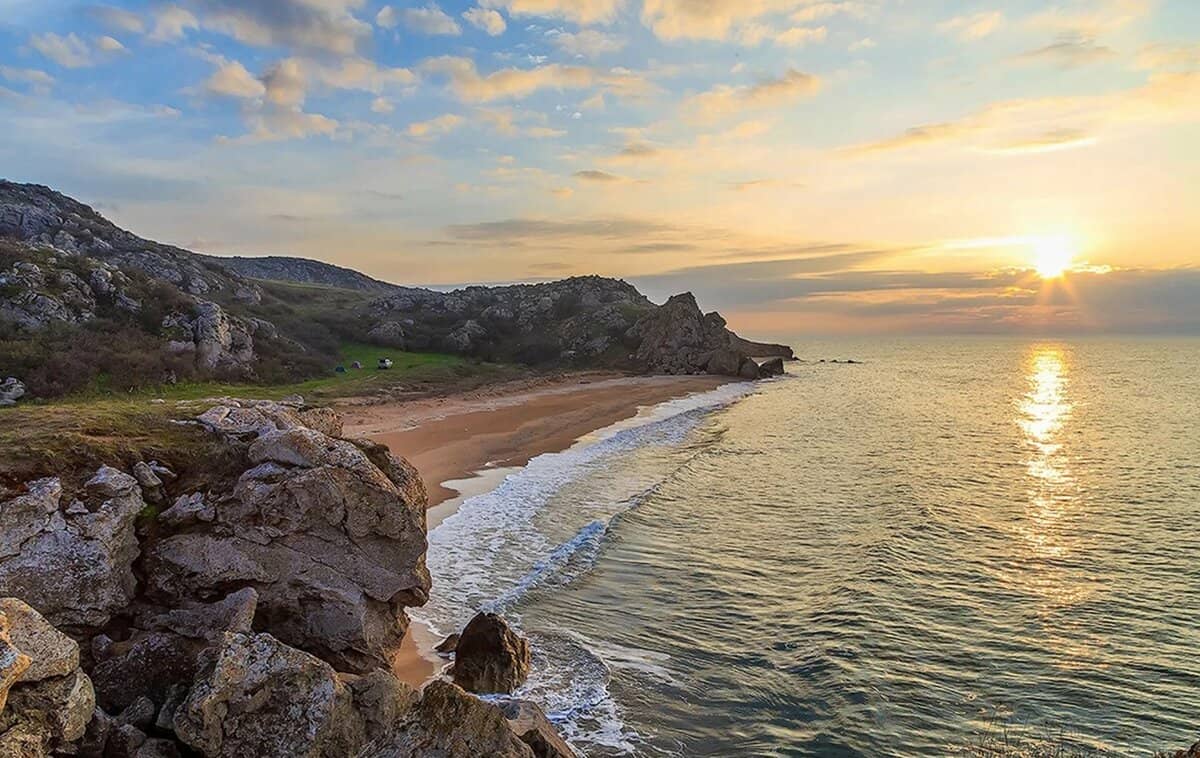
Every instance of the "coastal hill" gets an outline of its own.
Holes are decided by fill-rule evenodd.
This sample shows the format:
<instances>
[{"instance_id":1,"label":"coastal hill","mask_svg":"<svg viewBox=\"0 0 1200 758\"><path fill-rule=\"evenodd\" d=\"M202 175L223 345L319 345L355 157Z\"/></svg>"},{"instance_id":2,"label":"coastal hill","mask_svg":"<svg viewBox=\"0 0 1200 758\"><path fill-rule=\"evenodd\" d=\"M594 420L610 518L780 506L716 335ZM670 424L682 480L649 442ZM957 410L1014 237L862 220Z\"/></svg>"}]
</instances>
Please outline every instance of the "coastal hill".
<instances>
[{"instance_id":1,"label":"coastal hill","mask_svg":"<svg viewBox=\"0 0 1200 758\"><path fill-rule=\"evenodd\" d=\"M113 224L92 208L45 186L0 182L0 369L24 383L31 397L57 397L93 387L102 380L126 390L186 380L231 380L273 384L329 375L352 343L411 351L439 352L485 362L571 369L602 368L636 372L723 374L755 379L761 371L752 357L791 357L790 347L746 341L728 330L718 313L703 314L691 294L678 295L659 307L625 281L593 276L536 284L468 288L447 292L388 284L348 269L298 258L218 258L147 240Z\"/></svg>"}]
</instances>

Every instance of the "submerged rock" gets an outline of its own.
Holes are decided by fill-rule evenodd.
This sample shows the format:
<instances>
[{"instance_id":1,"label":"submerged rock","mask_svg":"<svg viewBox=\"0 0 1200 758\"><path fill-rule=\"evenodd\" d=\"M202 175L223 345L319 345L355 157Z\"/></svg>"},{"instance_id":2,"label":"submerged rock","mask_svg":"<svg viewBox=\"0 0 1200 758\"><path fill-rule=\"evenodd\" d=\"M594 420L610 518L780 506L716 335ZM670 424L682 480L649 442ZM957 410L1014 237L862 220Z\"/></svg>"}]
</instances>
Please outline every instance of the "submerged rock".
<instances>
[{"instance_id":1,"label":"submerged rock","mask_svg":"<svg viewBox=\"0 0 1200 758\"><path fill-rule=\"evenodd\" d=\"M500 616L490 613L478 613L465 627L457 643L455 653L455 663L451 672L455 683L467 690L482 693L511 693L527 679L531 664L531 656L528 642L509 627Z\"/></svg>"}]
</instances>

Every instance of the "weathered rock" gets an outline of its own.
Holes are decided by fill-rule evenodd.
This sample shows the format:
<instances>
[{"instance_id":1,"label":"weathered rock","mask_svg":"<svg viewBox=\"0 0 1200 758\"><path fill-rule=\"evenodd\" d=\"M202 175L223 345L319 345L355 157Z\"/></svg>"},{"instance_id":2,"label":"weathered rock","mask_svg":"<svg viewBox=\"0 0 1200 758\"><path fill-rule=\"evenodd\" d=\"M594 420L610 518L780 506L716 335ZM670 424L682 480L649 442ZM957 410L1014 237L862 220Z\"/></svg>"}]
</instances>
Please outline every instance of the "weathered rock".
<instances>
[{"instance_id":1,"label":"weathered rock","mask_svg":"<svg viewBox=\"0 0 1200 758\"><path fill-rule=\"evenodd\" d=\"M15 377L7 377L0 385L0 407L15 405L17 401L26 395L26 388L24 384Z\"/></svg>"},{"instance_id":2,"label":"weathered rock","mask_svg":"<svg viewBox=\"0 0 1200 758\"><path fill-rule=\"evenodd\" d=\"M149 738L137 749L134 758L180 758L180 752L177 746L173 741L159 738Z\"/></svg>"},{"instance_id":3,"label":"weathered rock","mask_svg":"<svg viewBox=\"0 0 1200 758\"><path fill-rule=\"evenodd\" d=\"M114 724L105 747L105 758L137 758L140 750L147 740L147 735L139 728L131 724Z\"/></svg>"},{"instance_id":4,"label":"weathered rock","mask_svg":"<svg viewBox=\"0 0 1200 758\"><path fill-rule=\"evenodd\" d=\"M784 361L782 357L769 358L759 365L759 376L763 378L784 375L785 371L784 365Z\"/></svg>"},{"instance_id":5,"label":"weathered rock","mask_svg":"<svg viewBox=\"0 0 1200 758\"><path fill-rule=\"evenodd\" d=\"M379 758L477 758L483 756L494 758L533 758L534 754L531 748L516 736L498 707L474 697L455 685L441 680L435 680L425 687L420 701L394 741L389 744L378 744L371 754Z\"/></svg>"},{"instance_id":6,"label":"weathered rock","mask_svg":"<svg viewBox=\"0 0 1200 758\"><path fill-rule=\"evenodd\" d=\"M744 358L743 354L731 348L725 347L712 351L704 367L706 372L713 375L736 376Z\"/></svg>"},{"instance_id":7,"label":"weathered rock","mask_svg":"<svg viewBox=\"0 0 1200 758\"><path fill-rule=\"evenodd\" d=\"M407 344L404 328L399 322L392 320L386 320L377 324L368 331L367 336L373 343L402 350L406 349Z\"/></svg>"},{"instance_id":8,"label":"weathered rock","mask_svg":"<svg viewBox=\"0 0 1200 758\"><path fill-rule=\"evenodd\" d=\"M18 598L0 598L0 618L6 618L9 630L9 640L22 653L31 659L31 663L17 681L23 682L35 682L52 677L66 676L79 667L79 646L75 641L55 628L40 614ZM4 627L0 624L0 633Z\"/></svg>"},{"instance_id":9,"label":"weathered rock","mask_svg":"<svg viewBox=\"0 0 1200 758\"><path fill-rule=\"evenodd\" d=\"M96 664L92 671L98 702L109 713L118 713L128 707L140 696L147 696L157 705L164 703L173 685L190 682L201 666L199 656L207 644L170 632L137 632L130 640L114 643L110 657Z\"/></svg>"},{"instance_id":10,"label":"weathered rock","mask_svg":"<svg viewBox=\"0 0 1200 758\"><path fill-rule=\"evenodd\" d=\"M94 711L82 737L63 752L68 755L72 755L78 758L103 758L107 742L110 734L115 725L114 720L98 706Z\"/></svg>"},{"instance_id":11,"label":"weathered rock","mask_svg":"<svg viewBox=\"0 0 1200 758\"><path fill-rule=\"evenodd\" d=\"M220 306L211 301L196 299L190 313L173 313L164 318L162 327L172 338L166 347L171 352L192 354L197 365L208 370L220 369L249 373L255 358L254 345L251 327L242 320L229 316Z\"/></svg>"},{"instance_id":12,"label":"weathered rock","mask_svg":"<svg viewBox=\"0 0 1200 758\"><path fill-rule=\"evenodd\" d=\"M10 688L20 680L32 663L31 659L12 643L10 632L10 624L5 614L0 614L0 713L4 710Z\"/></svg>"},{"instance_id":13,"label":"weathered rock","mask_svg":"<svg viewBox=\"0 0 1200 758\"><path fill-rule=\"evenodd\" d=\"M139 621L141 628L151 631L168 631L192 639L214 641L221 640L225 632L250 633L259 595L252 587L246 587L229 595L221 601L210 603L185 602L183 606L160 613L148 613Z\"/></svg>"},{"instance_id":14,"label":"weathered rock","mask_svg":"<svg viewBox=\"0 0 1200 758\"><path fill-rule=\"evenodd\" d=\"M533 702L522 700L510 700L500 706L510 727L517 736L530 747L536 758L574 758L575 752L551 724L542 709Z\"/></svg>"},{"instance_id":15,"label":"weathered rock","mask_svg":"<svg viewBox=\"0 0 1200 758\"><path fill-rule=\"evenodd\" d=\"M738 376L744 379L751 380L758 379L760 375L760 370L758 364L751 358L745 358L742 363L739 369Z\"/></svg>"},{"instance_id":16,"label":"weathered rock","mask_svg":"<svg viewBox=\"0 0 1200 758\"><path fill-rule=\"evenodd\" d=\"M190 525L202 522L212 522L216 516L215 508L212 504L206 501L202 493L198 492L189 495L182 495L178 497L173 505L158 515L158 521L169 528L177 530Z\"/></svg>"},{"instance_id":17,"label":"weathered rock","mask_svg":"<svg viewBox=\"0 0 1200 758\"><path fill-rule=\"evenodd\" d=\"M116 716L116 722L121 725L130 724L145 732L154 722L157 711L155 703L149 698L145 696L139 696Z\"/></svg>"},{"instance_id":18,"label":"weathered rock","mask_svg":"<svg viewBox=\"0 0 1200 758\"><path fill-rule=\"evenodd\" d=\"M400 681L392 674L383 670L377 670L363 676L344 675L350 688L355 709L362 720L368 744L383 744L394 737L419 700L419 694L415 689Z\"/></svg>"},{"instance_id":19,"label":"weathered rock","mask_svg":"<svg viewBox=\"0 0 1200 758\"><path fill-rule=\"evenodd\" d=\"M283 644L269 634L228 634L212 665L198 675L185 701L175 712L175 732L180 739L209 758L238 758L248 756L288 758L354 756L365 742L365 727L353 708L353 695L327 663Z\"/></svg>"},{"instance_id":20,"label":"weathered rock","mask_svg":"<svg viewBox=\"0 0 1200 758\"><path fill-rule=\"evenodd\" d=\"M411 467L378 447L335 438L301 425L295 409L262 403L247 409L226 405L203 414L210 426L241 436L249 428L257 438L249 445L248 459L254 466L243 473L229 492L206 494L216 513L211 523L194 523L182 532L160 540L148 552L145 563L149 595L162 605L173 605L189 598L210 598L235 587L253 587L258 593L259 622L283 642L315 654L344 671L363 672L386 664L398 649L407 623L402 608L426 602L430 578L424 565L426 492ZM245 415L230 425L231 410L252 411L256 419Z\"/></svg>"},{"instance_id":21,"label":"weathered rock","mask_svg":"<svg viewBox=\"0 0 1200 758\"><path fill-rule=\"evenodd\" d=\"M435 652L444 656L449 656L455 652L460 637L460 633L452 633L440 642L435 648Z\"/></svg>"},{"instance_id":22,"label":"weathered rock","mask_svg":"<svg viewBox=\"0 0 1200 758\"><path fill-rule=\"evenodd\" d=\"M16 684L10 691L6 708L0 715L0 733L13 731L18 734L35 735L46 751L79 739L84 736L87 725L95 708L95 697L91 682L81 670L77 669L66 676L48 678L35 682Z\"/></svg>"},{"instance_id":23,"label":"weathered rock","mask_svg":"<svg viewBox=\"0 0 1200 758\"><path fill-rule=\"evenodd\" d=\"M455 663L451 672L455 683L469 691L484 693L511 693L527 679L531 663L531 656L528 642L511 629L500 616L490 613L478 613L467 625L462 632L455 651Z\"/></svg>"},{"instance_id":24,"label":"weathered rock","mask_svg":"<svg viewBox=\"0 0 1200 758\"><path fill-rule=\"evenodd\" d=\"M146 504L133 477L108 467L102 467L86 485L89 507L60 510L62 488L58 478L42 479L29 484L27 493L0 505L0 595L29 598L35 601L38 609L54 626L97 627L104 625L113 614L129 606L137 586L131 567L139 551L133 523Z\"/></svg>"}]
</instances>

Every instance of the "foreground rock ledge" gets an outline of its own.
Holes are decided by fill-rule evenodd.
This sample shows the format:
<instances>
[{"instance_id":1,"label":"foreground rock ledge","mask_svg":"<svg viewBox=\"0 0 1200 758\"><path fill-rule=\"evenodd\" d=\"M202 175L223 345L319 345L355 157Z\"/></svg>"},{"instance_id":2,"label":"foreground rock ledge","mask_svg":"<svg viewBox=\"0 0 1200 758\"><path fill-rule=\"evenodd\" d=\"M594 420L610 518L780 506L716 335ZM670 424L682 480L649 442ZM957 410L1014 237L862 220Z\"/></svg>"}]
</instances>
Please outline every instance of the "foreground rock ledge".
<instances>
[{"instance_id":1,"label":"foreground rock ledge","mask_svg":"<svg viewBox=\"0 0 1200 758\"><path fill-rule=\"evenodd\" d=\"M404 608L426 600L430 581L424 565L426 491L414 469L379 445L341 438L341 418L293 398L283 403L225 400L194 421L226 447L203 471L174 471L161 461L140 461L124 470L104 465L91 476L73 471L28 483L20 495L0 504L0 756L104 758L238 757L444 756L448 758L562 756L572 754L536 706L508 704L509 714L447 682L434 682L420 695L382 668L395 654L407 625ZM514 686L527 674L528 646L497 619L488 628L503 630L500 650L515 654L502 666L482 667L483 680ZM72 493L63 481L87 481Z\"/></svg>"}]
</instances>

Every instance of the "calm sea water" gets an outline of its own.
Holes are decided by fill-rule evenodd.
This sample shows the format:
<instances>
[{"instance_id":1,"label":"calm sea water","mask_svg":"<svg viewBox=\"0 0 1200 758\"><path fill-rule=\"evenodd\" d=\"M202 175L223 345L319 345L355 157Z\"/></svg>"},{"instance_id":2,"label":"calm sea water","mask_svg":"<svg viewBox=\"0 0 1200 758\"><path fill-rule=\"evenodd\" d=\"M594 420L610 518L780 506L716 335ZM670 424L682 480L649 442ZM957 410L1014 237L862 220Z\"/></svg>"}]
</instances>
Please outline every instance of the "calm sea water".
<instances>
[{"instance_id":1,"label":"calm sea water","mask_svg":"<svg viewBox=\"0 0 1200 758\"><path fill-rule=\"evenodd\" d=\"M960 753L1003 725L1012 737L1129 756L1186 745L1200 737L1200 339L1044 340L969 338L796 344L804 358L855 358L862 364L793 363L786 378L758 385L735 385L664 406L593 436L561 454L542 456L491 492L470 499L430 535L435 598L419 617L442 634L456 629L478 608L502 609L531 637L537 653L533 678L523 694L541 702L582 752L592 755L940 755Z\"/></svg>"}]
</instances>

